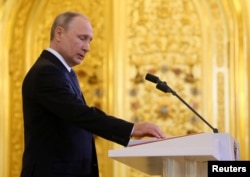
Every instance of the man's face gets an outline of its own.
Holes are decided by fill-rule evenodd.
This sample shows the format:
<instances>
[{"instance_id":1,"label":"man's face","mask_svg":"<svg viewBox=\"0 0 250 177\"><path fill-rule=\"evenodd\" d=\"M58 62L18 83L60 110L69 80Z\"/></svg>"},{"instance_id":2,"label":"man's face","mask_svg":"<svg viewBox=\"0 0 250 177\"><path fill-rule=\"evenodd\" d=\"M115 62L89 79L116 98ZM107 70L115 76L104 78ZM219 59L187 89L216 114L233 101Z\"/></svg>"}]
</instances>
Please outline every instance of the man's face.
<instances>
[{"instance_id":1,"label":"man's face","mask_svg":"<svg viewBox=\"0 0 250 177\"><path fill-rule=\"evenodd\" d=\"M90 49L90 41L91 43L93 37L91 24L84 17L78 16L77 15L70 23L67 30L63 29L62 27L61 32L59 47L60 48L58 52L63 56L68 65L72 67L81 63L84 58L86 54Z\"/></svg>"}]
</instances>

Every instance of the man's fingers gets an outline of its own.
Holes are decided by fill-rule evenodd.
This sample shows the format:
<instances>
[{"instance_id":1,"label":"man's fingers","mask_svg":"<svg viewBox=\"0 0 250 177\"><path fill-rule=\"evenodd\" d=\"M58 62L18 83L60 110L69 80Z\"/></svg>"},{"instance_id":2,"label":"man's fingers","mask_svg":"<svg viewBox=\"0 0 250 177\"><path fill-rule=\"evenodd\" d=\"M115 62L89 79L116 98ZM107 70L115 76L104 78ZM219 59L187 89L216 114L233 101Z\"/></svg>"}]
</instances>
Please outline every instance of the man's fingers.
<instances>
[{"instance_id":1,"label":"man's fingers","mask_svg":"<svg viewBox=\"0 0 250 177\"><path fill-rule=\"evenodd\" d=\"M155 126L154 132L154 136L158 138L165 138L166 137L163 132L162 132L158 126Z\"/></svg>"},{"instance_id":2,"label":"man's fingers","mask_svg":"<svg viewBox=\"0 0 250 177\"><path fill-rule=\"evenodd\" d=\"M165 135L164 134L158 126L151 123L147 123L147 122L145 123L141 123L135 124L134 130L132 134L133 136L138 137L149 136L159 138L165 138Z\"/></svg>"}]
</instances>

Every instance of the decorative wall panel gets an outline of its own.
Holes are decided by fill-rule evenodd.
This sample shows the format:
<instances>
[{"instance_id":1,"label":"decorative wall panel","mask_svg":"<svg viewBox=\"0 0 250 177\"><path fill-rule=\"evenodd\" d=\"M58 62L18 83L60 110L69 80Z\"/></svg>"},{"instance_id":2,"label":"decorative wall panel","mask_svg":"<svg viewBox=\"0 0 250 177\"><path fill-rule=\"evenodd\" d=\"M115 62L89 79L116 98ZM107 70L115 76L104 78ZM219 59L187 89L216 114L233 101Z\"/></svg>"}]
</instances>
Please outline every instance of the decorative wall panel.
<instances>
[{"instance_id":1,"label":"decorative wall panel","mask_svg":"<svg viewBox=\"0 0 250 177\"><path fill-rule=\"evenodd\" d=\"M101 108L107 112L134 122L145 121L153 122L159 125L167 135L181 135L205 131L208 132L212 130L206 125L176 97L170 93L164 93L155 88L154 84L145 80L145 74L150 73L160 77L161 81L166 81L170 87L209 122L221 132L228 132L240 142L242 159L250 159L249 144L250 125L249 116L249 97L248 90L250 78L249 62L250 12L250 2L246 0L154 0L129 0L125 1L99 0L91 0L87 1L71 0L60 1L54 0L9 0L0 2L1 35L0 46L0 71L0 95L2 99L0 109L0 153L4 158L4 162L0 163L0 176L7 177L19 177L23 147L23 134L21 88L23 77L39 55L42 49L48 47L50 27L52 21L57 14L66 10L78 10L89 17L94 29L94 39L91 46L91 50L81 65L76 67L81 87L89 104ZM109 149L121 147L96 136L96 144L98 153L100 170L100 177L109 177L113 176L126 177L143 177L147 175L112 160L107 157Z\"/></svg>"},{"instance_id":2,"label":"decorative wall panel","mask_svg":"<svg viewBox=\"0 0 250 177\"><path fill-rule=\"evenodd\" d=\"M246 151L247 141L241 139L231 127L235 127L231 120L235 120L235 115L229 114L231 106L235 104L230 93L231 88L229 84L233 82L234 78L230 78L231 59L235 60L235 55L240 55L240 45L237 47L232 39L243 41L236 36L232 35L233 31L238 31L243 36L241 29L232 29L226 14L227 10L232 13L241 12L239 6L245 3L239 4L235 1L235 8L227 9L229 1L209 0L211 1L195 1L181 0L173 1L169 0L149 1L140 0L136 1L127 1L125 7L125 20L126 28L122 42L125 49L124 55L119 59L123 60L125 83L122 85L125 87L124 91L128 96L124 100L123 104L126 109L123 114L133 122L148 121L152 121L158 124L163 129L166 134L173 135L179 135L207 131L213 131L196 116L179 100L170 93L165 94L155 88L153 84L145 81L145 77L146 73L151 73L159 77L164 81L184 99L214 127L219 129L219 132L226 132L231 134L237 139L242 142L242 157L249 153L249 150ZM142 173L137 173L136 170L130 169L128 173L131 176L138 176ZM240 24L242 23L240 16L231 23ZM242 116L240 120L247 123L248 117ZM236 54L228 49L234 50L237 49Z\"/></svg>"},{"instance_id":3,"label":"decorative wall panel","mask_svg":"<svg viewBox=\"0 0 250 177\"><path fill-rule=\"evenodd\" d=\"M130 84L129 86L130 106L130 116L132 121L153 121L159 124L166 133L172 135L181 135L193 132L198 132L203 130L199 121L178 99L170 94L164 94L154 88L156 87L150 83L146 82L144 78L147 72L159 76L162 80L167 82L169 86L185 99L188 103L198 111L202 110L201 96L202 90L202 62L201 53L202 49L201 42L202 38L201 33L201 23L192 1L152 1L150 2L141 0L135 3L132 1L128 4L130 14L128 22L129 29L128 32L128 51Z\"/></svg>"},{"instance_id":4,"label":"decorative wall panel","mask_svg":"<svg viewBox=\"0 0 250 177\"><path fill-rule=\"evenodd\" d=\"M9 149L10 152L9 157L9 176L14 177L19 177L21 166L21 159L23 151L23 133L21 87L23 78L28 70L40 54L42 50L48 47L50 30L51 25L56 15L67 10L71 10L81 12L89 17L94 29L94 40L91 47L91 51L82 65L76 67L76 71L80 80L80 84L89 105L95 106L110 112L107 100L108 94L108 82L106 82L108 76L107 71L108 63L104 61L108 51L105 44L105 31L107 26L104 23L106 18L108 18L105 7L108 7L108 1L97 1L99 0L83 1L71 0L61 1L59 6L57 0L43 1L27 1L23 0L16 6L17 10L16 12L12 12L12 19L13 24L10 29L10 51L9 56L10 80L9 84L10 92L10 135L11 139ZM107 151L112 148L112 144L99 138L96 139L96 144L99 160L100 176L112 176L112 161L107 156Z\"/></svg>"}]
</instances>

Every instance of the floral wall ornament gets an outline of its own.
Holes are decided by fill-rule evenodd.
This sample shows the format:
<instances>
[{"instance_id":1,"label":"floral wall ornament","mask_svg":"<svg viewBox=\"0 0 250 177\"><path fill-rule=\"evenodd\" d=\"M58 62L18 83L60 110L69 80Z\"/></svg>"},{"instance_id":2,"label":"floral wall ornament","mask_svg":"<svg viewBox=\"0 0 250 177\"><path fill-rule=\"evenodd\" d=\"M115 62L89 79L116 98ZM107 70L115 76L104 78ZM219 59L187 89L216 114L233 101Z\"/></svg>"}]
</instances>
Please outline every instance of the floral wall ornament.
<instances>
[{"instance_id":1,"label":"floral wall ornament","mask_svg":"<svg viewBox=\"0 0 250 177\"><path fill-rule=\"evenodd\" d=\"M130 110L131 120L136 115L143 120L158 121L165 121L163 129L169 134L184 134L188 131L196 131L202 127L199 121L190 121L190 117L194 114L174 96L170 93L163 93L159 90L151 83L145 81L145 77L146 73L154 74L164 81L182 97L199 111L201 111L201 98L200 93L202 82L202 72L200 55L201 47L201 29L198 27L200 23L195 9L192 3L188 1L184 2L166 1L152 1L149 6L144 0L130 5L130 17L128 20L129 25L128 36L128 48L129 68L134 68L128 72L130 81L128 85L130 92L129 91ZM176 128L172 129L173 125Z\"/></svg>"}]
</instances>

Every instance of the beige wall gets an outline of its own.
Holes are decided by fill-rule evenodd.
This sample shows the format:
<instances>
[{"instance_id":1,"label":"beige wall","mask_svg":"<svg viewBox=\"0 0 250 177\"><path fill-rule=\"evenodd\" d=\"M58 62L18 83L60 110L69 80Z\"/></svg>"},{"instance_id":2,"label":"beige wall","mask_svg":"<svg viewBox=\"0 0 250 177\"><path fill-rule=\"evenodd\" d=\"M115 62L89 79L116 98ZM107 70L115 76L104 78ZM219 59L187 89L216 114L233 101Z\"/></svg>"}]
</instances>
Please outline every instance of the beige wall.
<instances>
[{"instance_id":1,"label":"beige wall","mask_svg":"<svg viewBox=\"0 0 250 177\"><path fill-rule=\"evenodd\" d=\"M82 65L76 68L84 92L89 104L98 106L106 111L131 121L152 121L160 125L166 134L178 136L192 132L212 131L196 117L174 96L161 93L150 84L144 81L144 77L147 72L153 73L165 81L214 126L221 132L229 133L239 141L242 159L250 159L249 144L250 127L248 86L249 82L249 39L250 35L249 14L250 3L246 0L194 0L190 1L182 0L175 1L169 0L140 0L114 1L110 0L92 1L67 0L60 2L56 0L35 0L31 1L23 0L1 0L0 6L0 99L0 177L18 177L20 172L23 147L23 136L21 98L21 86L23 77L42 49L47 47L50 25L55 15L64 10L75 10L85 13L93 23L95 37L91 47L91 51ZM118 176L147 176L123 165L113 161L107 157L107 150L120 147L103 139L96 138L100 167L100 173L102 177Z\"/></svg>"}]
</instances>

